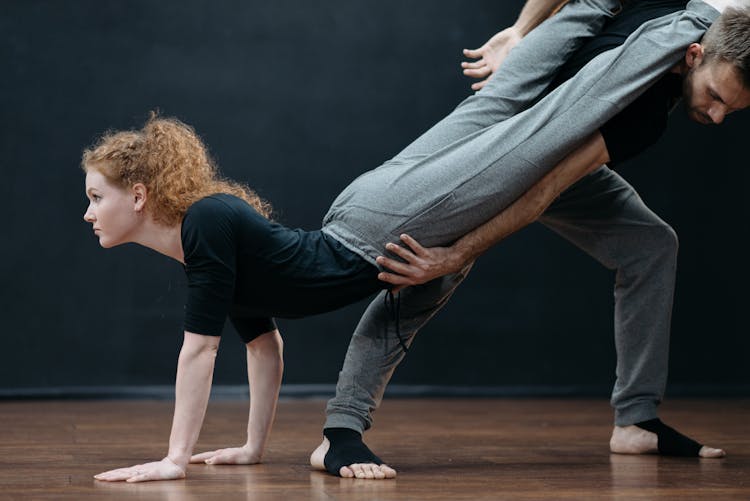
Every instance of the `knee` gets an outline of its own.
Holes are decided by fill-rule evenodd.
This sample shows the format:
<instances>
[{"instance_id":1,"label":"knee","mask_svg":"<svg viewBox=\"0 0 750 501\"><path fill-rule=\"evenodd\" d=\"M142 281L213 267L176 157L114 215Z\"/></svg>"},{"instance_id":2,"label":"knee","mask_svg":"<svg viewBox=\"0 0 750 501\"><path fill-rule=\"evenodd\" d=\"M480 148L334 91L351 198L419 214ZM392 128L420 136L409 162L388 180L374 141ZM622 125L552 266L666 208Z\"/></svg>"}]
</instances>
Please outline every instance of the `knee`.
<instances>
[{"instance_id":1,"label":"knee","mask_svg":"<svg viewBox=\"0 0 750 501\"><path fill-rule=\"evenodd\" d=\"M662 223L656 227L654 240L656 241L653 247L655 249L659 249L661 253L671 257L676 258L678 252L679 244L678 236L676 232L672 227L665 223Z\"/></svg>"},{"instance_id":2,"label":"knee","mask_svg":"<svg viewBox=\"0 0 750 501\"><path fill-rule=\"evenodd\" d=\"M609 255L610 260L604 264L609 268L624 271L634 266L639 270L646 266L662 266L670 264L676 264L677 255L679 243L677 234L671 226L661 221L657 221L650 224L638 226L636 232L628 232L624 239L619 238L615 240L614 247L609 246L613 253Z\"/></svg>"},{"instance_id":3,"label":"knee","mask_svg":"<svg viewBox=\"0 0 750 501\"><path fill-rule=\"evenodd\" d=\"M279 358L283 356L283 340L278 330L275 330L262 334L246 344L247 351L250 356L254 358L266 358L270 357L275 358Z\"/></svg>"},{"instance_id":4,"label":"knee","mask_svg":"<svg viewBox=\"0 0 750 501\"><path fill-rule=\"evenodd\" d=\"M657 224L651 225L642 231L637 241L637 250L635 253L639 260L649 261L662 266L672 263L676 263L679 244L677 233L672 227L661 221Z\"/></svg>"}]
</instances>

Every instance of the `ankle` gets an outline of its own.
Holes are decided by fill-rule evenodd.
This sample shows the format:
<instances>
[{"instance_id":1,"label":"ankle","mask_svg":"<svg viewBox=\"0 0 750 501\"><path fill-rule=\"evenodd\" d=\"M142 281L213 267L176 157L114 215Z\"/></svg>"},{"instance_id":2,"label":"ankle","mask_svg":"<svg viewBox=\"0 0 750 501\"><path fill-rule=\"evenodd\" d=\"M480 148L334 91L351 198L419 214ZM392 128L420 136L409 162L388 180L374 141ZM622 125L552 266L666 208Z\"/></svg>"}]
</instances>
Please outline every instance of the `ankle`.
<instances>
[{"instance_id":1,"label":"ankle","mask_svg":"<svg viewBox=\"0 0 750 501\"><path fill-rule=\"evenodd\" d=\"M354 442L362 442L362 434L355 430L347 428L324 428L323 433L324 437L328 439L331 443Z\"/></svg>"}]
</instances>

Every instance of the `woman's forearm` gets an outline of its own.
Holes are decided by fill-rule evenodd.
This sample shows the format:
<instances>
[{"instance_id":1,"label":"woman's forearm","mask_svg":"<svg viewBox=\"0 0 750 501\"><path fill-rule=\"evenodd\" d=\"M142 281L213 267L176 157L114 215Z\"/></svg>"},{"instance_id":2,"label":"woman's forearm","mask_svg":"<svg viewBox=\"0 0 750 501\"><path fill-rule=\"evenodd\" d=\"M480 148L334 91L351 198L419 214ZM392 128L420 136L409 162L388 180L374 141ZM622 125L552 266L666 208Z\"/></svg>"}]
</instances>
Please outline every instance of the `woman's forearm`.
<instances>
[{"instance_id":1,"label":"woman's forearm","mask_svg":"<svg viewBox=\"0 0 750 501\"><path fill-rule=\"evenodd\" d=\"M168 458L183 469L187 466L194 446L198 438L203 421L210 394L215 359L220 338L185 332L185 337L178 361L175 395L175 407L170 440Z\"/></svg>"},{"instance_id":2,"label":"woman's forearm","mask_svg":"<svg viewBox=\"0 0 750 501\"><path fill-rule=\"evenodd\" d=\"M283 372L283 341L277 329L260 336L247 345L248 378L250 389L250 410L247 431L248 435L246 446L260 460L266 445L273 424Z\"/></svg>"}]
</instances>

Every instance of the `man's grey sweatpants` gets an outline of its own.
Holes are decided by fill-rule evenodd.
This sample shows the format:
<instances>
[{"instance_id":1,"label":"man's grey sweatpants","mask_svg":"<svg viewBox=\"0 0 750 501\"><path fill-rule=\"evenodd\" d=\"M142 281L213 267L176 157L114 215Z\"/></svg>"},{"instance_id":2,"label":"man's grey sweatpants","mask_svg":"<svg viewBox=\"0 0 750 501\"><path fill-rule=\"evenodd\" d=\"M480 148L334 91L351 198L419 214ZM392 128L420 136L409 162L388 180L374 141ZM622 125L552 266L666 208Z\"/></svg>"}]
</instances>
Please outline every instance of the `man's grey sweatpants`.
<instances>
[{"instance_id":1,"label":"man's grey sweatpants","mask_svg":"<svg viewBox=\"0 0 750 501\"><path fill-rule=\"evenodd\" d=\"M575 0L529 34L511 52L495 77L479 92L463 101L458 108L386 164L357 178L338 196L325 218L323 230L374 264L387 242L396 242L400 233L409 233L425 246L448 245L506 208L592 133L631 102L682 57L687 46L698 40L719 13L701 1L692 0L685 11L647 22L619 48L596 57L574 77L528 109L549 84L556 71L581 44L595 35L620 4L615 0ZM613 395L617 424L625 425L655 417L666 379L669 330L677 245L675 233L644 205L630 185L604 166L564 193L547 211L541 221L617 272L615 333L618 356L617 381ZM380 403L386 384L404 355L381 293L368 307L354 333L338 381L336 395L328 404L326 427L344 427L362 431L372 426L372 413ZM445 304L469 270L470 266L460 272L401 292L400 329L408 347L417 331Z\"/></svg>"}]
</instances>

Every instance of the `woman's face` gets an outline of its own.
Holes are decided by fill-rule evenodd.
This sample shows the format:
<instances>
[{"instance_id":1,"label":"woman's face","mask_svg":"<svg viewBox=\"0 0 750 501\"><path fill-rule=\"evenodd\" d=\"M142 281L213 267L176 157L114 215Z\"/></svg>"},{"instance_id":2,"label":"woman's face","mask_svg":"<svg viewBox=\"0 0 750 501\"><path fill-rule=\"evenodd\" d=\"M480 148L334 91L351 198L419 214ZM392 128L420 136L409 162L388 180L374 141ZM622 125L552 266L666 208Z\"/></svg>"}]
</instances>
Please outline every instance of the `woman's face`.
<instances>
[{"instance_id":1,"label":"woman's face","mask_svg":"<svg viewBox=\"0 0 750 501\"><path fill-rule=\"evenodd\" d=\"M106 249L124 243L132 241L132 237L139 224L141 217L142 203L132 190L124 189L112 184L98 171L90 168L86 175L86 194L90 203L83 217L86 222L92 223L94 233L98 236L100 245Z\"/></svg>"}]
</instances>

